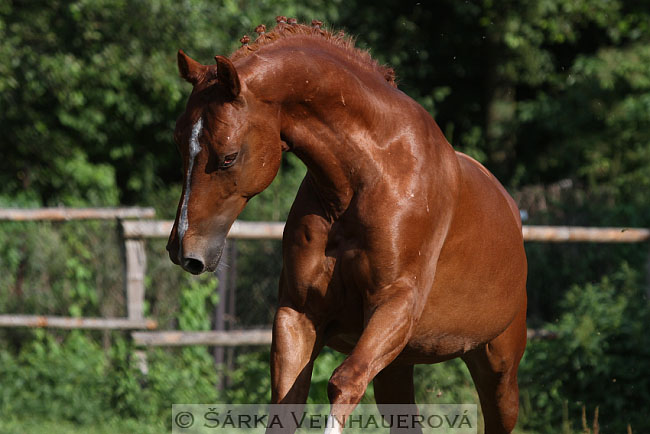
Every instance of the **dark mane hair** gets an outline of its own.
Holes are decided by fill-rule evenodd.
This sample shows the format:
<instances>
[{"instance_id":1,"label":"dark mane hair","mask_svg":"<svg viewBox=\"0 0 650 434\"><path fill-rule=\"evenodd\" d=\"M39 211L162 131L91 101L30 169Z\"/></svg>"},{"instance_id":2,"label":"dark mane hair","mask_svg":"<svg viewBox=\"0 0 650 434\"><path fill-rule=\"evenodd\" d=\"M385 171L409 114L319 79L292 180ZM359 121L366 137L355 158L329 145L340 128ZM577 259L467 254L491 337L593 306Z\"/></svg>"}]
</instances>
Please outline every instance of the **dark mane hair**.
<instances>
[{"instance_id":1,"label":"dark mane hair","mask_svg":"<svg viewBox=\"0 0 650 434\"><path fill-rule=\"evenodd\" d=\"M264 25L258 26L255 30L260 35L249 45L250 37L244 36L241 40L243 45L231 54L230 58L233 62L254 53L264 46L295 37L304 36L318 38L342 49L347 53L348 57L365 69L381 74L389 84L397 88L394 70L388 66L382 65L372 58L368 51L355 47L355 38L346 35L341 31L336 32L320 28L322 23L316 20L312 21L312 26L297 23L294 19L287 19L283 17L276 17L277 25L267 33Z\"/></svg>"}]
</instances>

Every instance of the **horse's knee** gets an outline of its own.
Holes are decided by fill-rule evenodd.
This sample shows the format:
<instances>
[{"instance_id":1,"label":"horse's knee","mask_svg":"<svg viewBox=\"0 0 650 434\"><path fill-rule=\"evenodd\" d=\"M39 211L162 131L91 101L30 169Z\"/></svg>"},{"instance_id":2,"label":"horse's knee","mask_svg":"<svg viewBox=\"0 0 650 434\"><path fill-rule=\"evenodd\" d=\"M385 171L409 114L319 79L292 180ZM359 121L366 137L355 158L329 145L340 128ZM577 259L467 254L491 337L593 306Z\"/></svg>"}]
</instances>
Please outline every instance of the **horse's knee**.
<instances>
[{"instance_id":1,"label":"horse's knee","mask_svg":"<svg viewBox=\"0 0 650 434\"><path fill-rule=\"evenodd\" d=\"M328 396L331 404L357 404L363 396L367 387L369 381L367 378L367 366L363 363L353 360L352 358L348 358L335 370L330 379L328 385Z\"/></svg>"}]
</instances>

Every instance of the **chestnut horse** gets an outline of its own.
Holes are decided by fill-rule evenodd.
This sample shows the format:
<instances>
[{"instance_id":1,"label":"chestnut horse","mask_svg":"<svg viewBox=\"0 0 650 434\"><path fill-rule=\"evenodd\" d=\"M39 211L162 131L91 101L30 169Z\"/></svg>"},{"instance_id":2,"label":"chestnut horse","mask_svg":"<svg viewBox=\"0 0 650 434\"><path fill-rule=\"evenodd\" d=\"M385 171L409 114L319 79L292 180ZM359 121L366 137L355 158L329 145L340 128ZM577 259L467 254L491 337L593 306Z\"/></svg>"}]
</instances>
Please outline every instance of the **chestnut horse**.
<instances>
[{"instance_id":1,"label":"chestnut horse","mask_svg":"<svg viewBox=\"0 0 650 434\"><path fill-rule=\"evenodd\" d=\"M518 415L517 369L526 345L526 282L527 266L517 205L491 173L474 159L453 150L428 112L396 87L392 70L377 64L346 37L323 30L316 20L311 28L280 17L277 26L269 33L260 25L257 40L238 49L230 58L217 55L215 65L202 65L179 50L178 63L181 76L194 86L184 113L178 119L174 135L184 161L184 187L167 248L172 261L194 274L216 270L229 229L250 198L264 190L276 176L284 150L296 153L308 169L289 214L283 238L283 262L271 352L272 403L304 403L307 398L314 360L325 345L348 355L327 384L332 414L346 416L347 407L358 404L371 380L378 403L414 403L413 364L436 363L460 356L466 363L478 390L487 433L511 433ZM342 427L335 422L326 432L342 432Z\"/></svg>"}]
</instances>

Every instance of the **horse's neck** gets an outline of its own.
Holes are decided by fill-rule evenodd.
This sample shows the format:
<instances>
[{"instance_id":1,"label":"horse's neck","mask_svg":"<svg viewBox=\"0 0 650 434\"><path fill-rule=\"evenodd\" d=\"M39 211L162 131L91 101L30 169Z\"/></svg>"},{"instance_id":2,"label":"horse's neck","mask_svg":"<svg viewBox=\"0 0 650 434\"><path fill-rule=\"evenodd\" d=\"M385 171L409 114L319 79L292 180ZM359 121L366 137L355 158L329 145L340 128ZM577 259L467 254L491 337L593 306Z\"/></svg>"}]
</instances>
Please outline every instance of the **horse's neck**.
<instances>
[{"instance_id":1,"label":"horse's neck","mask_svg":"<svg viewBox=\"0 0 650 434\"><path fill-rule=\"evenodd\" d=\"M389 158L405 158L405 162L412 160L413 146L408 147L399 130L404 128L405 121L415 125L410 134L429 128L418 114L414 102L388 85L382 76L359 67L355 74L353 63L343 57L332 60L336 53L324 53L321 58L316 54L298 50L292 52L293 60L283 60L270 68L271 56L260 55L255 61L257 69L266 68L267 73L254 75L250 85L256 95L264 95L264 99L279 105L281 116L281 133L293 151L308 167L314 186L322 197L331 204L333 214L339 214L346 209L352 197L361 187L398 174L385 171L381 168Z\"/></svg>"}]
</instances>

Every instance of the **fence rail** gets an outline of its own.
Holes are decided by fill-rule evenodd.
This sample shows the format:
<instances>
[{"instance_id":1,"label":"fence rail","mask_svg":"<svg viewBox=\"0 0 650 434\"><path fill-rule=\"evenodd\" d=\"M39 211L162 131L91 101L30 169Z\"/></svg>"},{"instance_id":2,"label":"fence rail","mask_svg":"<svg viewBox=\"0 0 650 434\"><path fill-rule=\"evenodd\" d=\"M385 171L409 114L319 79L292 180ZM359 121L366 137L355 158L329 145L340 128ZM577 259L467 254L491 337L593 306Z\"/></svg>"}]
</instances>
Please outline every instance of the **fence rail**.
<instances>
[{"instance_id":1,"label":"fence rail","mask_svg":"<svg viewBox=\"0 0 650 434\"><path fill-rule=\"evenodd\" d=\"M257 222L241 221L237 220L233 224L227 236L228 238L237 239L282 239L284 224L283 222ZM126 221L122 222L123 233L125 238L167 238L172 230L173 221L157 220L151 221Z\"/></svg>"},{"instance_id":2,"label":"fence rail","mask_svg":"<svg viewBox=\"0 0 650 434\"><path fill-rule=\"evenodd\" d=\"M586 242L609 243L634 243L650 241L650 229L640 228L626 228L604 227L600 228L590 227L548 226L523 226L522 230L525 241L560 242Z\"/></svg>"},{"instance_id":3,"label":"fence rail","mask_svg":"<svg viewBox=\"0 0 650 434\"><path fill-rule=\"evenodd\" d=\"M72 329L99 329L103 330L118 329L129 329L133 330L142 329L155 329L158 323L154 320L148 319L110 318L105 317L99 318L79 317L43 316L33 315L0 315L0 327L26 327L49 328Z\"/></svg>"},{"instance_id":4,"label":"fence rail","mask_svg":"<svg viewBox=\"0 0 650 434\"><path fill-rule=\"evenodd\" d=\"M268 329L257 329L255 330L204 331L167 331L145 332L133 332L132 337L135 344L139 346L180 346L193 345L226 346L263 345L271 345L272 332Z\"/></svg>"},{"instance_id":5,"label":"fence rail","mask_svg":"<svg viewBox=\"0 0 650 434\"><path fill-rule=\"evenodd\" d=\"M141 218L154 218L156 211L152 208L133 207L119 208L71 208L56 207L52 208L23 209L17 208L0 208L0 220L11 221L60 221L90 219L118 219Z\"/></svg>"}]
</instances>

